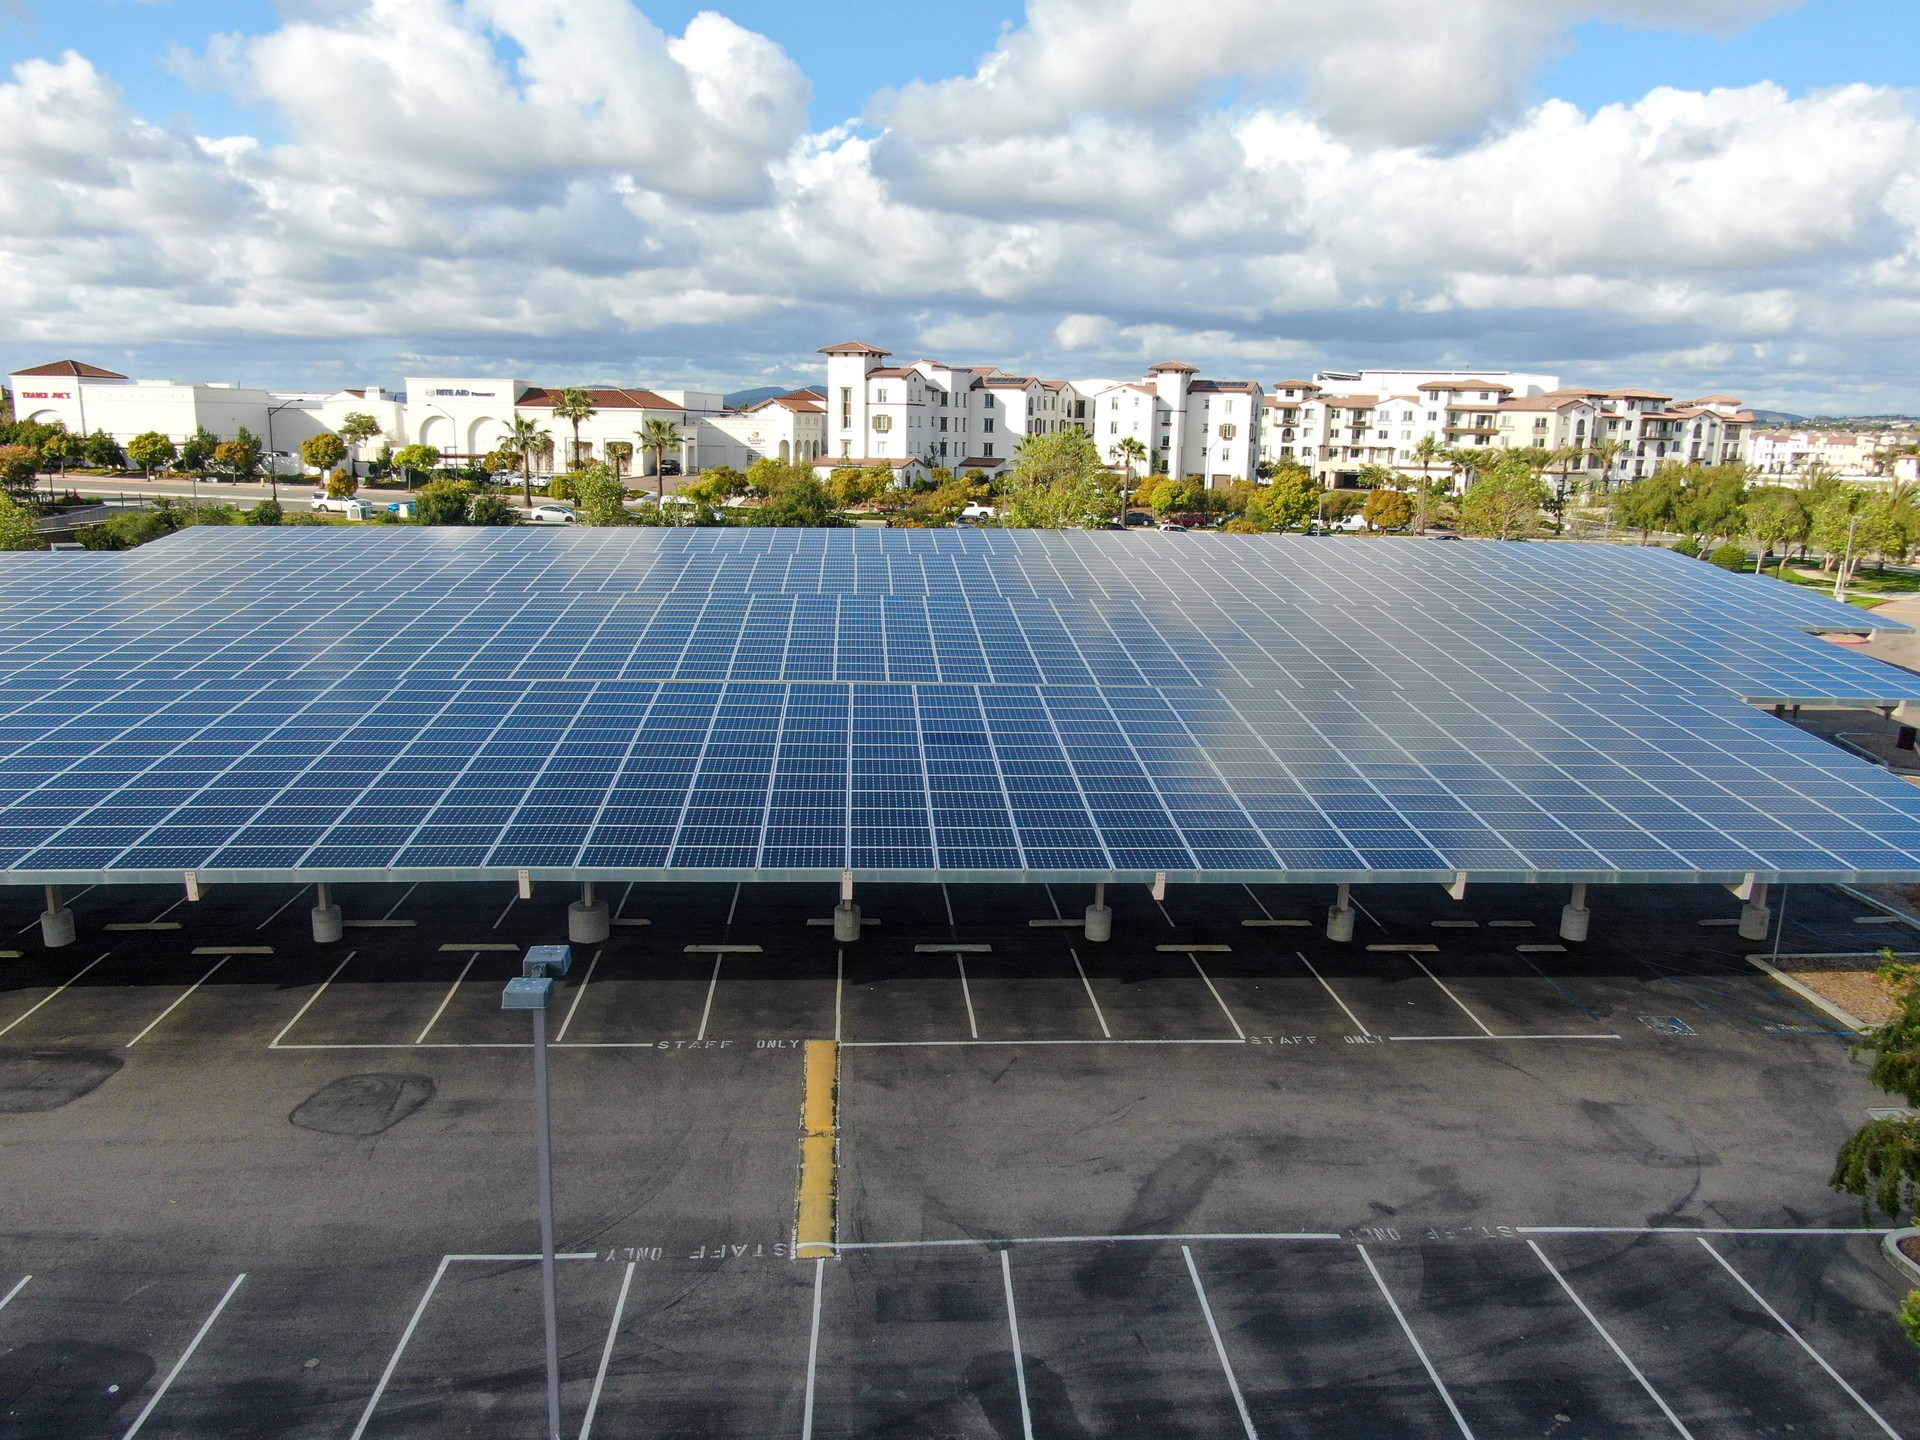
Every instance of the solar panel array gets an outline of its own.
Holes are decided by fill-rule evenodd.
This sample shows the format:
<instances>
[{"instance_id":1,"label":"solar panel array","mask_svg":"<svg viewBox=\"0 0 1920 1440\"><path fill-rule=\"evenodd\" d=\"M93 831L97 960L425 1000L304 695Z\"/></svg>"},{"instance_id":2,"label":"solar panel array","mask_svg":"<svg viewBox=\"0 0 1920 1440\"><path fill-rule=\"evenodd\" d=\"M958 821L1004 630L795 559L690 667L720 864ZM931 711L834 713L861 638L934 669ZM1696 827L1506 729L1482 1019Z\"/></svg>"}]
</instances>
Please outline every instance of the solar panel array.
<instances>
[{"instance_id":1,"label":"solar panel array","mask_svg":"<svg viewBox=\"0 0 1920 1440\"><path fill-rule=\"evenodd\" d=\"M1920 696L1920 679L1809 636L1873 622L1807 592L1642 547L972 531L203 529L125 554L6 556L0 566L0 867L13 882L370 876L711 877L1080 878L1419 880L1837 878L1920 874L1920 792L1749 703L1889 704Z\"/></svg>"}]
</instances>

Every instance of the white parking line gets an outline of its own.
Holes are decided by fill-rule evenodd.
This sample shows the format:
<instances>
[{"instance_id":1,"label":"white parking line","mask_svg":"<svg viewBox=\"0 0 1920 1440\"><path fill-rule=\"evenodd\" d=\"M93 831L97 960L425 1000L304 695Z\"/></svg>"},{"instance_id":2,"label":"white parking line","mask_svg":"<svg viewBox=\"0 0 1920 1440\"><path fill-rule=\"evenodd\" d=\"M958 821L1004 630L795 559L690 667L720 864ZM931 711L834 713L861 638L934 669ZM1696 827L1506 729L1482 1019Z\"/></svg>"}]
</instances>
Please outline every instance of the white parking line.
<instances>
[{"instance_id":1,"label":"white parking line","mask_svg":"<svg viewBox=\"0 0 1920 1440\"><path fill-rule=\"evenodd\" d=\"M1529 1239L1527 1243L1541 1263L1660 1410L1684 1440L1695 1440L1689 1430L1565 1278L1536 1241Z\"/></svg>"},{"instance_id":2,"label":"white parking line","mask_svg":"<svg viewBox=\"0 0 1920 1440\"><path fill-rule=\"evenodd\" d=\"M269 927L284 911L290 907L312 887L303 885L256 927L256 931L262 931Z\"/></svg>"},{"instance_id":3,"label":"white parking line","mask_svg":"<svg viewBox=\"0 0 1920 1440\"><path fill-rule=\"evenodd\" d=\"M1364 1244L1357 1244L1357 1250L1413 1350L1445 1404L1465 1440L1475 1440L1473 1433L1423 1347Z\"/></svg>"},{"instance_id":4,"label":"white parking line","mask_svg":"<svg viewBox=\"0 0 1920 1440\"><path fill-rule=\"evenodd\" d=\"M701 1040L705 1039L722 964L725 958L724 954L716 954L696 1039Z\"/></svg>"},{"instance_id":5,"label":"white parking line","mask_svg":"<svg viewBox=\"0 0 1920 1440\"><path fill-rule=\"evenodd\" d=\"M382 919L392 919L418 887L418 881L411 885L407 889L385 914Z\"/></svg>"},{"instance_id":6,"label":"white parking line","mask_svg":"<svg viewBox=\"0 0 1920 1440\"><path fill-rule=\"evenodd\" d=\"M742 887L740 882L736 882L730 903L728 914L725 923L725 928L730 930L734 920Z\"/></svg>"},{"instance_id":7,"label":"white parking line","mask_svg":"<svg viewBox=\"0 0 1920 1440\"><path fill-rule=\"evenodd\" d=\"M158 914L153 917L150 923L157 924L162 921L176 909L187 902L187 897L183 895Z\"/></svg>"},{"instance_id":8,"label":"white parking line","mask_svg":"<svg viewBox=\"0 0 1920 1440\"><path fill-rule=\"evenodd\" d=\"M1561 1034L1512 1034L1392 1035L1385 1038L1397 1042L1476 1042L1499 1041L1620 1041L1623 1037L1617 1033L1584 1032Z\"/></svg>"},{"instance_id":9,"label":"white parking line","mask_svg":"<svg viewBox=\"0 0 1920 1440\"><path fill-rule=\"evenodd\" d=\"M1100 1026L1104 1038L1111 1038L1111 1032L1076 950L1071 947L1069 952Z\"/></svg>"},{"instance_id":10,"label":"white parking line","mask_svg":"<svg viewBox=\"0 0 1920 1440\"><path fill-rule=\"evenodd\" d=\"M630 881L625 888L620 901L614 912L614 918L619 918L623 916L636 882Z\"/></svg>"},{"instance_id":11,"label":"white parking line","mask_svg":"<svg viewBox=\"0 0 1920 1440\"><path fill-rule=\"evenodd\" d=\"M887 1040L869 1041L842 1041L844 1046L850 1048L912 1048L1018 1046L1093 1046L1160 1045L1164 1046L1207 1045L1237 1046L1245 1043L1244 1039L1219 1037L1201 1038L1165 1038L1131 1039L1124 1038L1022 1039Z\"/></svg>"},{"instance_id":12,"label":"white parking line","mask_svg":"<svg viewBox=\"0 0 1920 1440\"><path fill-rule=\"evenodd\" d=\"M1477 1025L1486 1036L1494 1037L1495 1033L1446 984L1437 977L1419 956L1410 954L1409 958L1451 1001Z\"/></svg>"},{"instance_id":13,"label":"white parking line","mask_svg":"<svg viewBox=\"0 0 1920 1440\"><path fill-rule=\"evenodd\" d=\"M592 1423L595 1417L615 1346L619 1327L638 1262L629 1261L627 1265L615 1305L598 1367L579 1433L579 1440L589 1440Z\"/></svg>"},{"instance_id":14,"label":"white parking line","mask_svg":"<svg viewBox=\"0 0 1920 1440\"><path fill-rule=\"evenodd\" d=\"M955 957L967 1013L971 1037L977 1041L979 1037L977 1021L964 964L964 956L957 953Z\"/></svg>"},{"instance_id":15,"label":"white parking line","mask_svg":"<svg viewBox=\"0 0 1920 1440\"><path fill-rule=\"evenodd\" d=\"M7 1306L26 1286L32 1278L32 1274L23 1276L0 1300L0 1310L4 1310Z\"/></svg>"},{"instance_id":16,"label":"white parking line","mask_svg":"<svg viewBox=\"0 0 1920 1440\"><path fill-rule=\"evenodd\" d=\"M329 976L321 984L269 1044L269 1048L281 1048L281 1042L319 998L324 991L343 970L357 952L349 952Z\"/></svg>"},{"instance_id":17,"label":"white parking line","mask_svg":"<svg viewBox=\"0 0 1920 1440\"><path fill-rule=\"evenodd\" d=\"M822 1305L822 1295L825 1259L820 1258L816 1260L809 1347L804 1396L802 1440L811 1440Z\"/></svg>"},{"instance_id":18,"label":"white parking line","mask_svg":"<svg viewBox=\"0 0 1920 1440\"><path fill-rule=\"evenodd\" d=\"M1331 1232L1202 1232L1198 1233L1140 1233L1014 1237L976 1237L952 1239L858 1242L835 1242L835 1251L902 1250L928 1248L943 1249L973 1247L988 1248L1003 1246L1147 1243L1164 1244L1275 1242L1345 1242L1346 1236Z\"/></svg>"},{"instance_id":19,"label":"white parking line","mask_svg":"<svg viewBox=\"0 0 1920 1440\"><path fill-rule=\"evenodd\" d=\"M1223 1012L1240 1040L1244 1042L1246 1038L1244 1031L1202 966L1197 956L1189 952L1189 959Z\"/></svg>"},{"instance_id":20,"label":"white parking line","mask_svg":"<svg viewBox=\"0 0 1920 1440\"><path fill-rule=\"evenodd\" d=\"M592 979L594 971L603 952L597 949L591 958L586 971L555 1039L554 1044L563 1043L568 1030Z\"/></svg>"},{"instance_id":21,"label":"white parking line","mask_svg":"<svg viewBox=\"0 0 1920 1440\"><path fill-rule=\"evenodd\" d=\"M1023 1440L1034 1440L1031 1411L1025 1378L1023 1357L1011 1277L1009 1251L1002 1248L1000 1257L1015 1376L1019 1396L1022 1422Z\"/></svg>"},{"instance_id":22,"label":"white parking line","mask_svg":"<svg viewBox=\"0 0 1920 1440\"><path fill-rule=\"evenodd\" d=\"M57 987L12 1021L0 1029L0 1036L4 1036L31 1016L79 980L92 969L114 953L111 948L85 965L70 978Z\"/></svg>"},{"instance_id":23,"label":"white parking line","mask_svg":"<svg viewBox=\"0 0 1920 1440\"><path fill-rule=\"evenodd\" d=\"M1296 956L1327 992L1356 1028L1361 1035L1371 1035L1372 1033L1305 956L1303 952L1296 951Z\"/></svg>"},{"instance_id":24,"label":"white parking line","mask_svg":"<svg viewBox=\"0 0 1920 1440\"><path fill-rule=\"evenodd\" d=\"M1833 1366L1738 1272L1704 1236L1696 1236L1700 1244L1741 1287L1847 1394L1892 1440L1900 1440L1899 1434Z\"/></svg>"},{"instance_id":25,"label":"white parking line","mask_svg":"<svg viewBox=\"0 0 1920 1440\"><path fill-rule=\"evenodd\" d=\"M475 954L470 957L438 1007L413 1043L417 1046L425 1041L428 1034L447 1009L459 988L479 957Z\"/></svg>"},{"instance_id":26,"label":"white parking line","mask_svg":"<svg viewBox=\"0 0 1920 1440\"><path fill-rule=\"evenodd\" d=\"M229 957L222 955L207 972L190 986L126 1044L123 1048L131 1048L150 1033L182 1004L223 966Z\"/></svg>"},{"instance_id":27,"label":"white parking line","mask_svg":"<svg viewBox=\"0 0 1920 1440\"><path fill-rule=\"evenodd\" d=\"M836 982L834 1006L834 1039L838 1044L842 1039L843 1006L844 984L844 949L836 951Z\"/></svg>"},{"instance_id":28,"label":"white parking line","mask_svg":"<svg viewBox=\"0 0 1920 1440\"><path fill-rule=\"evenodd\" d=\"M1182 1252L1199 1301L1217 1354L1242 1422L1248 1440L1258 1440L1258 1436L1236 1377L1189 1246L1183 1245Z\"/></svg>"},{"instance_id":29,"label":"white parking line","mask_svg":"<svg viewBox=\"0 0 1920 1440\"><path fill-rule=\"evenodd\" d=\"M491 928L492 930L498 932L520 897L516 893L503 909Z\"/></svg>"},{"instance_id":30,"label":"white parking line","mask_svg":"<svg viewBox=\"0 0 1920 1440\"><path fill-rule=\"evenodd\" d=\"M246 1277L245 1272L236 1276L220 1300L202 1324L165 1378L124 1434L121 1440L133 1440L186 1365Z\"/></svg>"},{"instance_id":31,"label":"white parking line","mask_svg":"<svg viewBox=\"0 0 1920 1440\"><path fill-rule=\"evenodd\" d=\"M376 1408L397 1369L403 1353L417 1328L433 1295L455 1257L443 1256L419 1301L381 1375L357 1424L351 1433L350 1440L362 1440Z\"/></svg>"}]
</instances>

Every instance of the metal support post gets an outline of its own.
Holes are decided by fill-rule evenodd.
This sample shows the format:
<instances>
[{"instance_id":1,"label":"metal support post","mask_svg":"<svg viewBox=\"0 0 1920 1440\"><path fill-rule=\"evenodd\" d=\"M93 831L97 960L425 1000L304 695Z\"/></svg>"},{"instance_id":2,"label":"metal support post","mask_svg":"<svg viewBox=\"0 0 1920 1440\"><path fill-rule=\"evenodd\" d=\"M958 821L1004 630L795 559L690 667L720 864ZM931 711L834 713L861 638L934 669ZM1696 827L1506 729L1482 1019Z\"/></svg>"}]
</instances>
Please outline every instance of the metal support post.
<instances>
[{"instance_id":1,"label":"metal support post","mask_svg":"<svg viewBox=\"0 0 1920 1440\"><path fill-rule=\"evenodd\" d=\"M851 943L860 939L862 931L861 909L853 902L854 875L852 869L843 870L841 885L841 897L833 912L833 932L835 941L842 944Z\"/></svg>"},{"instance_id":2,"label":"metal support post","mask_svg":"<svg viewBox=\"0 0 1920 1440\"><path fill-rule=\"evenodd\" d=\"M76 929L73 914L65 905L62 887L48 885L45 889L46 910L42 913L40 920L43 942L48 949L60 948L73 944L76 938Z\"/></svg>"},{"instance_id":3,"label":"metal support post","mask_svg":"<svg viewBox=\"0 0 1920 1440\"><path fill-rule=\"evenodd\" d=\"M1589 935L1590 913L1586 906L1587 887L1585 883L1573 885L1570 903L1563 907L1559 930L1561 939L1576 942L1584 942Z\"/></svg>"},{"instance_id":4,"label":"metal support post","mask_svg":"<svg viewBox=\"0 0 1920 1440\"><path fill-rule=\"evenodd\" d=\"M1112 911L1106 902L1104 882L1095 886L1094 904L1085 911L1084 930L1085 938L1091 942L1105 942L1110 940L1112 931Z\"/></svg>"},{"instance_id":5,"label":"metal support post","mask_svg":"<svg viewBox=\"0 0 1920 1440\"><path fill-rule=\"evenodd\" d=\"M552 1002L554 988L553 975L566 975L572 962L569 946L532 946L523 960L523 976L509 981L503 994L502 1009L528 1009L532 1017L536 1132L548 1427L548 1440L561 1440L561 1423L557 1309L556 1249L552 1169L551 1115L546 1014Z\"/></svg>"},{"instance_id":6,"label":"metal support post","mask_svg":"<svg viewBox=\"0 0 1920 1440\"><path fill-rule=\"evenodd\" d=\"M1350 896L1350 884L1342 883L1338 886L1336 902L1327 915L1327 939L1337 943L1350 943L1354 936L1355 921Z\"/></svg>"},{"instance_id":7,"label":"metal support post","mask_svg":"<svg viewBox=\"0 0 1920 1440\"><path fill-rule=\"evenodd\" d=\"M330 885L326 882L318 882L315 887L316 901L311 913L312 933L315 942L321 944L338 942L343 938L344 928L341 908L332 901Z\"/></svg>"},{"instance_id":8,"label":"metal support post","mask_svg":"<svg viewBox=\"0 0 1920 1440\"><path fill-rule=\"evenodd\" d=\"M610 937L611 929L610 911L606 902L595 900L593 883L589 881L582 884L582 898L568 906L568 941L574 944L595 944L604 942Z\"/></svg>"}]
</instances>

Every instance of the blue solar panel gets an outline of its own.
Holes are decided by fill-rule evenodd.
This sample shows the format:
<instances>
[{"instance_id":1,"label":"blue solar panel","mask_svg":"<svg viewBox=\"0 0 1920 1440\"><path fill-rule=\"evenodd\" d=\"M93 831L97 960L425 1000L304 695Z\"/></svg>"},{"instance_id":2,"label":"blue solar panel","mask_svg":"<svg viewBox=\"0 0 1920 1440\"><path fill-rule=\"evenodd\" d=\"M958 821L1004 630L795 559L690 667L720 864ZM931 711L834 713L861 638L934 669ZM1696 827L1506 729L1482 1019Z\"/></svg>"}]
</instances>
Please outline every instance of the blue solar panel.
<instances>
[{"instance_id":1,"label":"blue solar panel","mask_svg":"<svg viewBox=\"0 0 1920 1440\"><path fill-rule=\"evenodd\" d=\"M0 864L13 882L202 877L540 875L882 876L1431 879L1461 871L1491 879L1837 878L1920 874L1920 792L1755 707L1780 703L1885 705L1920 696L1920 680L1810 636L1875 622L1803 591L1639 547L996 532L705 530L519 531L206 528L127 553L0 558Z\"/></svg>"}]
</instances>

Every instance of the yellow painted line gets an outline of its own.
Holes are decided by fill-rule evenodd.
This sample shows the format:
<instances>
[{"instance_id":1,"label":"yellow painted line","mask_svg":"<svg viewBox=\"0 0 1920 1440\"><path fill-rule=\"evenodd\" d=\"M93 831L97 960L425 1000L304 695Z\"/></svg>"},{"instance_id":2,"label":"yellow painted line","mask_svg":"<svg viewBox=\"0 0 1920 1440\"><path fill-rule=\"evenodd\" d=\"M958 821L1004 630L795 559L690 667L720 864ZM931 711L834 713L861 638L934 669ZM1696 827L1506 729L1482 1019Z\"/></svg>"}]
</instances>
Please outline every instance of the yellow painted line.
<instances>
[{"instance_id":1,"label":"yellow painted line","mask_svg":"<svg viewBox=\"0 0 1920 1440\"><path fill-rule=\"evenodd\" d=\"M492 942L482 943L451 943L439 945L439 953L471 953L492 952L519 953L520 947L516 944Z\"/></svg>"},{"instance_id":2,"label":"yellow painted line","mask_svg":"<svg viewBox=\"0 0 1920 1440\"><path fill-rule=\"evenodd\" d=\"M1366 945L1366 950L1372 952L1408 953L1437 953L1439 949L1438 945L1423 943L1382 943Z\"/></svg>"},{"instance_id":3,"label":"yellow painted line","mask_svg":"<svg viewBox=\"0 0 1920 1440\"><path fill-rule=\"evenodd\" d=\"M0 959L18 959L22 958L22 952L15 950L0 950Z\"/></svg>"},{"instance_id":4,"label":"yellow painted line","mask_svg":"<svg viewBox=\"0 0 1920 1440\"><path fill-rule=\"evenodd\" d=\"M200 956L273 955L276 951L270 946L222 945L196 946L191 953Z\"/></svg>"},{"instance_id":5,"label":"yellow painted line","mask_svg":"<svg viewBox=\"0 0 1920 1440\"><path fill-rule=\"evenodd\" d=\"M1433 928L1456 928L1460 929L1479 928L1479 922L1474 920L1455 920L1444 919L1431 922Z\"/></svg>"},{"instance_id":6,"label":"yellow painted line","mask_svg":"<svg viewBox=\"0 0 1920 1440\"><path fill-rule=\"evenodd\" d=\"M1243 919L1241 923L1245 928L1310 928L1315 922L1303 919L1276 918L1278 919Z\"/></svg>"},{"instance_id":7,"label":"yellow painted line","mask_svg":"<svg viewBox=\"0 0 1920 1440\"><path fill-rule=\"evenodd\" d=\"M738 954L758 954L763 953L762 947L756 944L691 944L684 947L684 954L710 954L715 955Z\"/></svg>"},{"instance_id":8,"label":"yellow painted line","mask_svg":"<svg viewBox=\"0 0 1920 1440\"><path fill-rule=\"evenodd\" d=\"M374 919L349 919L343 922L346 928L370 929L387 928L415 928L418 921L411 919L398 919L376 918Z\"/></svg>"},{"instance_id":9,"label":"yellow painted line","mask_svg":"<svg viewBox=\"0 0 1920 1440\"><path fill-rule=\"evenodd\" d=\"M1490 928L1535 928L1535 923L1530 920L1493 920L1488 922Z\"/></svg>"},{"instance_id":10,"label":"yellow painted line","mask_svg":"<svg viewBox=\"0 0 1920 1440\"><path fill-rule=\"evenodd\" d=\"M1547 944L1523 944L1516 947L1519 953L1565 953L1566 947L1559 944L1545 943Z\"/></svg>"},{"instance_id":11,"label":"yellow painted line","mask_svg":"<svg viewBox=\"0 0 1920 1440\"><path fill-rule=\"evenodd\" d=\"M795 1258L830 1258L835 1254L838 1046L835 1041L808 1041L805 1053L805 1090L797 1212Z\"/></svg>"},{"instance_id":12,"label":"yellow painted line","mask_svg":"<svg viewBox=\"0 0 1920 1440\"><path fill-rule=\"evenodd\" d=\"M1231 953L1231 946L1224 944L1202 943L1178 943L1155 945L1156 952L1171 953Z\"/></svg>"},{"instance_id":13,"label":"yellow painted line","mask_svg":"<svg viewBox=\"0 0 1920 1440\"><path fill-rule=\"evenodd\" d=\"M138 923L109 923L102 928L109 932L142 932L175 931L181 930L183 926L181 922L140 922Z\"/></svg>"}]
</instances>

